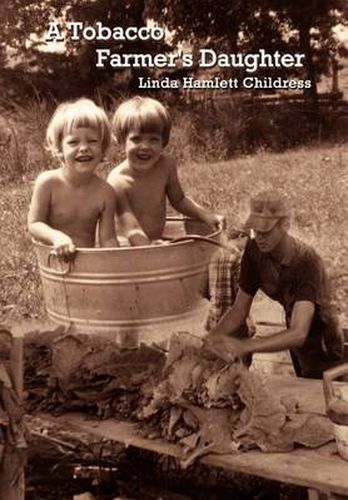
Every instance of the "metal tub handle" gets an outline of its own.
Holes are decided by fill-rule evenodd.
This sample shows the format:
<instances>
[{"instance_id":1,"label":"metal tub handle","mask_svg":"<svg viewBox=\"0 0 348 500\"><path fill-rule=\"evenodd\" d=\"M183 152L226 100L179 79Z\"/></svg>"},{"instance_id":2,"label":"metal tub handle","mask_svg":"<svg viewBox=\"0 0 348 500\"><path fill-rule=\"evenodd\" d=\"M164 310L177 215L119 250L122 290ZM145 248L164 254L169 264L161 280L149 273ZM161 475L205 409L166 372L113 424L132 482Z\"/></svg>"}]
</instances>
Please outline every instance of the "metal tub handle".
<instances>
[{"instance_id":1,"label":"metal tub handle","mask_svg":"<svg viewBox=\"0 0 348 500\"><path fill-rule=\"evenodd\" d=\"M62 275L60 276L65 276L72 271L72 270L73 260L63 261L62 260L58 258L57 252L55 250L51 250L48 255L47 265L50 268L57 274ZM60 270L55 270L51 265L53 256L57 259L61 267L64 263L66 265L64 269Z\"/></svg>"}]
</instances>

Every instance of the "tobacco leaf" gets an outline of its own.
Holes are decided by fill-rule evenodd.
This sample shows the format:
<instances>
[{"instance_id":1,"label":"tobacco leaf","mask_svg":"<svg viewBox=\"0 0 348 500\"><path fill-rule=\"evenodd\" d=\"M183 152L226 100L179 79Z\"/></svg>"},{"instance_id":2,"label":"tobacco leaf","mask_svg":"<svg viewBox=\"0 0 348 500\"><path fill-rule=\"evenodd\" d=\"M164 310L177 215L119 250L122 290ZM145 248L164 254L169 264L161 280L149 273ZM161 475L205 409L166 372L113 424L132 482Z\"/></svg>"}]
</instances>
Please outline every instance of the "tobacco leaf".
<instances>
[{"instance_id":1,"label":"tobacco leaf","mask_svg":"<svg viewBox=\"0 0 348 500\"><path fill-rule=\"evenodd\" d=\"M288 401L270 392L262 376L256 372L250 372L241 362L227 364L207 354L203 346L193 342L189 335L181 339L176 337L172 343L174 354L169 351L169 358L163 371L160 383L153 388L152 398L139 415L155 428L160 429L163 437L173 439L185 446L186 454L182 465L187 466L203 454L234 452L257 448L265 452L288 451L298 444L306 446L319 446L333 439L332 431L325 418L297 414L298 404L293 399ZM193 416L191 426L189 414ZM189 444L194 443L194 450Z\"/></svg>"},{"instance_id":2,"label":"tobacco leaf","mask_svg":"<svg viewBox=\"0 0 348 500\"><path fill-rule=\"evenodd\" d=\"M61 387L68 386L71 381L76 375L78 370L81 366L83 359L91 352L91 348L89 344L83 341L83 339L71 334L67 334L55 340L53 344L52 367L52 375L57 378L60 382Z\"/></svg>"},{"instance_id":3,"label":"tobacco leaf","mask_svg":"<svg viewBox=\"0 0 348 500\"><path fill-rule=\"evenodd\" d=\"M189 446L190 441L186 438L180 441L181 444L185 444L185 448L183 456L181 460L181 467L186 468L199 458L209 453L224 454L235 453L237 450L237 445L232 436L236 418L239 418L233 411L229 411L225 409L207 408L202 408L191 405L185 405L186 409L192 412L199 423L199 431L194 436L193 442L194 446L192 447Z\"/></svg>"},{"instance_id":4,"label":"tobacco leaf","mask_svg":"<svg viewBox=\"0 0 348 500\"><path fill-rule=\"evenodd\" d=\"M290 414L285 425L284 431L290 434L293 442L307 447L314 448L324 445L333 439L333 423L327 418L325 416L313 414L298 414Z\"/></svg>"}]
</instances>

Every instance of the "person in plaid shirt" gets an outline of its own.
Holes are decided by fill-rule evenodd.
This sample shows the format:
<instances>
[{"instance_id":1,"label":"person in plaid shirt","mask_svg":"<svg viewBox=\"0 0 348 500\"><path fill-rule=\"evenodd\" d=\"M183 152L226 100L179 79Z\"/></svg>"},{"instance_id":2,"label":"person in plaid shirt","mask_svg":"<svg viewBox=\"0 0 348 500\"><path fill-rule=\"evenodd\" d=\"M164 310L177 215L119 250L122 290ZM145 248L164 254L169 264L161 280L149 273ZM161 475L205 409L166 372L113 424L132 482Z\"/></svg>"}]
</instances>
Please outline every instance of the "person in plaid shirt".
<instances>
[{"instance_id":1,"label":"person in plaid shirt","mask_svg":"<svg viewBox=\"0 0 348 500\"><path fill-rule=\"evenodd\" d=\"M207 318L206 317L205 328L208 333L216 327L222 317L234 303L238 294L241 258L249 237L248 232L242 229L236 229L228 232L224 248L215 253L209 266L209 290L208 295L210 302L210 306ZM255 328L251 315L245 320L236 333L239 338L254 336ZM244 358L245 364L250 365L251 361L251 355Z\"/></svg>"}]
</instances>

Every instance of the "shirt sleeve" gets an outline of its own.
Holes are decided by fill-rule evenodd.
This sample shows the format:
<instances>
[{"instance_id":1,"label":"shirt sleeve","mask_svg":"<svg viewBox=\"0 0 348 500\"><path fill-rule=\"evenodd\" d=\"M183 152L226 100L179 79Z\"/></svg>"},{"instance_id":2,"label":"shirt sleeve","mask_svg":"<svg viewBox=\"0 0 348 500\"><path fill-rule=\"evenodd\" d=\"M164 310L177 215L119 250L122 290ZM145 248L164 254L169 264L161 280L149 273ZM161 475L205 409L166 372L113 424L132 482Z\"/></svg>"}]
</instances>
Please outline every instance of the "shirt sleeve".
<instances>
[{"instance_id":1,"label":"shirt sleeve","mask_svg":"<svg viewBox=\"0 0 348 500\"><path fill-rule=\"evenodd\" d=\"M259 288L259 275L255 253L253 247L256 243L249 239L241 260L241 266L239 283L242 290L249 295L254 296Z\"/></svg>"},{"instance_id":2,"label":"shirt sleeve","mask_svg":"<svg viewBox=\"0 0 348 500\"><path fill-rule=\"evenodd\" d=\"M300 262L296 270L296 287L294 291L295 293L295 301L307 300L315 304L321 304L326 297L323 296L328 294L328 288L327 277L320 259L307 254Z\"/></svg>"}]
</instances>

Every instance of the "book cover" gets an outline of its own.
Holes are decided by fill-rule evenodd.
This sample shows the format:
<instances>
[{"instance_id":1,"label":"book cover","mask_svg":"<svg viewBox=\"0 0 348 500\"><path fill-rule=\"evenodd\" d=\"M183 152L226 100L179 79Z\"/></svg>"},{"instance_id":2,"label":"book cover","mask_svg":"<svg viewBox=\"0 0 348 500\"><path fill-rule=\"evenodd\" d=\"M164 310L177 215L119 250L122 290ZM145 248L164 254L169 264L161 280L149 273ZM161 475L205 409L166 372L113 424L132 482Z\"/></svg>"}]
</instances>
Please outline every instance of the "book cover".
<instances>
[{"instance_id":1,"label":"book cover","mask_svg":"<svg viewBox=\"0 0 348 500\"><path fill-rule=\"evenodd\" d=\"M91 99L104 109L110 119L120 104L136 95L156 99L169 111L172 123L169 140L164 149L175 161L183 192L207 212L222 215L226 222L226 238L234 244L244 233L251 198L265 190L278 190L286 198L291 209L290 233L314 248L322 258L330 278L334 305L343 328L348 326L346 303L348 286L347 223L347 197L348 51L347 8L338 0L297 5L292 2L188 2L171 0L95 1L70 2L50 0L44 3L20 0L0 7L0 81L2 92L0 96L0 211L1 231L0 260L0 319L5 328L16 330L19 324L27 332L47 327L47 300L59 305L50 317L65 322L76 316L67 300L65 271L60 271L65 292L53 291L50 296L43 288L40 273L47 262L39 264L27 227L27 214L35 180L40 172L58 167L45 145L46 126L58 104L84 97ZM177 258L165 248L162 256L160 244L143 250L132 248L129 260L123 247L124 265L115 257L113 263L122 282L135 278L128 296L121 287L117 293L118 310L112 306L109 289L100 291L100 304L80 298L76 301L92 316L84 318L92 332L100 310L108 307L122 328L122 341L131 345L133 330L127 322L136 325L136 341L151 342L151 331L156 330L156 343L174 331L202 332L210 304L205 296L193 314L196 298L197 275L207 273L207 264L215 244L200 258L205 247L183 238L186 233L210 238L214 232L195 226L184 226L181 213L167 203L168 222L164 238L180 238ZM259 293L253 303L252 314L257 334L266 336L285 329L285 317L282 307ZM254 355L253 368L267 374L294 375L290 357L283 352ZM98 171L101 178L106 179L113 168L125 159L125 149L114 140ZM96 499L110 478L101 480L93 467L86 471L82 467L76 472L82 488L87 474L86 489ZM189 489L180 493L185 498L194 498L194 484L203 496L204 488L196 471L188 483L179 480L168 495L179 495L180 483ZM56 492L43 491L28 478L31 498L57 498ZM189 269L180 260L181 246L193 246ZM254 495L257 481L248 488L243 479L238 479L239 494ZM165 493L164 481L161 487L145 487L149 499ZM101 272L92 261L82 273L96 270L109 280L107 268ZM281 494L265 481L261 486L266 494ZM70 488L60 494L73 495L74 481L69 475ZM132 493L129 484L124 487L124 495ZM111 494L123 490L119 483ZM147 469L142 462L137 474ZM166 281L173 289L160 287ZM151 273L153 284L146 288ZM134 468L140 458L133 456ZM131 309L130 320L124 314ZM143 493L133 490L141 499ZM169 458L164 466L171 467ZM142 259L145 267L139 270Z\"/></svg>"}]
</instances>

